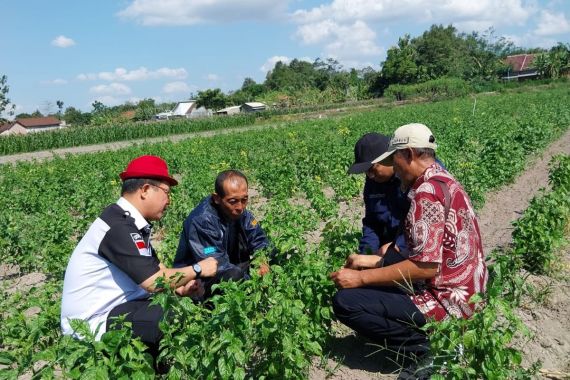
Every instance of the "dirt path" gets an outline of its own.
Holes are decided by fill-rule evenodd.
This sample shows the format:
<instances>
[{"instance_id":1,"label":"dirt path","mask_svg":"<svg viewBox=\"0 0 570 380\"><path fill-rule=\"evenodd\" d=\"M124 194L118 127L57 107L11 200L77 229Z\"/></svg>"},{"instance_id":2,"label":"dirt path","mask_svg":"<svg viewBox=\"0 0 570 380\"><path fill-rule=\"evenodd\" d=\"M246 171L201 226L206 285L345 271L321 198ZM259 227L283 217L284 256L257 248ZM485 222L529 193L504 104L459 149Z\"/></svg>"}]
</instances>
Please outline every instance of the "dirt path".
<instances>
[{"instance_id":1,"label":"dirt path","mask_svg":"<svg viewBox=\"0 0 570 380\"><path fill-rule=\"evenodd\" d=\"M543 361L543 368L551 372L560 372L568 374L570 367L570 323L568 317L570 306L570 252L565 255L565 274L559 278L531 277L532 282L551 289L548 299L544 303L521 308L517 313L535 335L534 339L524 344L525 357ZM539 189L548 186L548 164L553 156L561 153L570 154L570 128L562 137L547 148L542 155L527 163L527 168L515 182L492 193L487 196L485 206L479 212L479 219L485 252L490 253L494 248L505 247L511 243L512 221L516 220L527 207L532 197L538 193ZM355 336L351 330L340 324L335 324L336 337L324 369L322 363L315 362L310 372L310 380L328 379L344 380L395 379L398 367L386 360L373 344ZM362 205L359 212L363 213Z\"/></svg>"},{"instance_id":2,"label":"dirt path","mask_svg":"<svg viewBox=\"0 0 570 380\"><path fill-rule=\"evenodd\" d=\"M49 150L23 153L11 155L0 156L0 165L8 163L37 160L39 161L52 159L56 156L62 157L69 154L92 153L106 151L113 151L139 144L147 143L172 142L176 142L192 138L203 137L211 137L216 135L220 135L245 132L246 131L261 130L270 128L275 129L291 126L291 122L313 119L318 119L343 116L346 111L351 111L358 110L359 112L376 110L378 106L389 106L391 103L380 102L376 102L371 104L355 105L347 105L343 107L334 108L317 111L281 116L276 118L275 122L249 126L196 132L181 134L114 142L65 148L61 148ZM393 105L400 106L411 103L412 101L394 102Z\"/></svg>"}]
</instances>

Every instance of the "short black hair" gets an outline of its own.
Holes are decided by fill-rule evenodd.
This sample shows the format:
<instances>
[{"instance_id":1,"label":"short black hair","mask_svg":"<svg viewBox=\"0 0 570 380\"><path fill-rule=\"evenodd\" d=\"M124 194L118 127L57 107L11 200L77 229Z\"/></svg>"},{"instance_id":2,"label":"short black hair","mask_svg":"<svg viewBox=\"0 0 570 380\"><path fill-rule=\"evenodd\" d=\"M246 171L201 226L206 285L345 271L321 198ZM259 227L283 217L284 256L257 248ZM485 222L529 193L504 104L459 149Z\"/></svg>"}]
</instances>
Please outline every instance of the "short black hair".
<instances>
[{"instance_id":1,"label":"short black hair","mask_svg":"<svg viewBox=\"0 0 570 380\"><path fill-rule=\"evenodd\" d=\"M236 177L243 179L248 186L248 181L246 176L240 171L233 169L229 169L231 170L226 170L219 173L215 181L215 193L219 195L222 199L225 195L223 187L224 182L229 179Z\"/></svg>"},{"instance_id":2,"label":"short black hair","mask_svg":"<svg viewBox=\"0 0 570 380\"><path fill-rule=\"evenodd\" d=\"M146 184L150 184L155 186L159 186L163 183L159 180L146 178L130 178L123 181L121 191L121 195L134 193L141 187Z\"/></svg>"}]
</instances>

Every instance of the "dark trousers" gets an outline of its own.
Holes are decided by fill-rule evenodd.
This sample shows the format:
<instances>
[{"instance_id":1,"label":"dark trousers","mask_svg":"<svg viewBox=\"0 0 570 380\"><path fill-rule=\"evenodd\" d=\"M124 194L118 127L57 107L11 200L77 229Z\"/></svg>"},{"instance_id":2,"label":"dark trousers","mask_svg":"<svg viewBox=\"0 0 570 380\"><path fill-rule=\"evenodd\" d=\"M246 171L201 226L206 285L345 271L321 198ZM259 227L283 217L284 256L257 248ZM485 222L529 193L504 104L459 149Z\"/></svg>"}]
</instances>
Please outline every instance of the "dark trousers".
<instances>
[{"instance_id":1,"label":"dark trousers","mask_svg":"<svg viewBox=\"0 0 570 380\"><path fill-rule=\"evenodd\" d=\"M127 302L119 305L112 309L108 316L106 324L107 330L114 329L119 329L123 328L120 324L114 323L114 318L126 313L125 321L131 322L132 326L133 336L138 337L149 347L149 351L155 358L157 355L160 341L164 335L158 326L164 314L162 308L158 305L151 305L150 299L144 299Z\"/></svg>"},{"instance_id":2,"label":"dark trousers","mask_svg":"<svg viewBox=\"0 0 570 380\"><path fill-rule=\"evenodd\" d=\"M402 288L396 286L372 287L346 289L340 289L333 298L333 310L339 321L366 337L388 349L406 355L412 354L420 356L426 353L429 347L428 339L420 327L425 325L426 321L423 315ZM399 259L388 253L384 265L388 262L392 264L405 258Z\"/></svg>"}]
</instances>

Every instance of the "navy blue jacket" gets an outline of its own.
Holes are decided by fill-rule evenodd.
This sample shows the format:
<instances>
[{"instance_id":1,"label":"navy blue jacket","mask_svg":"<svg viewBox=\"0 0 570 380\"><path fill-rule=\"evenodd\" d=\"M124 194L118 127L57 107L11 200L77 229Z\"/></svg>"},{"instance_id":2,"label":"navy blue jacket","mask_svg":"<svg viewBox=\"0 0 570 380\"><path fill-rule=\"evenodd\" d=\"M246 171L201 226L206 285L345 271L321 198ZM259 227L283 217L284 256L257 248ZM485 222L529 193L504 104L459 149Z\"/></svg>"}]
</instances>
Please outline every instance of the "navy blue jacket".
<instances>
[{"instance_id":1,"label":"navy blue jacket","mask_svg":"<svg viewBox=\"0 0 570 380\"><path fill-rule=\"evenodd\" d=\"M210 195L202 200L198 206L191 212L184 222L173 266L180 267L191 265L210 256L218 259L218 273L225 271L241 263L249 262L253 253L258 250L270 246L263 230L249 210L244 211L240 218L236 221L227 220L215 206Z\"/></svg>"},{"instance_id":2,"label":"navy blue jacket","mask_svg":"<svg viewBox=\"0 0 570 380\"><path fill-rule=\"evenodd\" d=\"M363 194L365 206L365 216L362 220L363 226L362 231L363 235L360 241L359 248L359 253L376 253L381 246L389 242L395 242L403 256L407 257L408 252L403 232L403 228L400 228L400 224L405 220L410 206L410 201L407 196L407 192L402 192L401 187L401 181L394 175L388 182L382 183L375 182L367 177L366 178ZM444 164L438 159L435 161L444 168Z\"/></svg>"},{"instance_id":3,"label":"navy blue jacket","mask_svg":"<svg viewBox=\"0 0 570 380\"><path fill-rule=\"evenodd\" d=\"M363 195L365 207L365 215L362 221L362 237L360 241L359 248L360 253L376 253L381 246L389 242L395 241L402 252L406 251L406 244L402 231L399 230L401 223L405 218L409 209L410 203L405 193L400 190L400 181L397 177L393 176L388 182L380 183L374 181L366 177Z\"/></svg>"}]
</instances>

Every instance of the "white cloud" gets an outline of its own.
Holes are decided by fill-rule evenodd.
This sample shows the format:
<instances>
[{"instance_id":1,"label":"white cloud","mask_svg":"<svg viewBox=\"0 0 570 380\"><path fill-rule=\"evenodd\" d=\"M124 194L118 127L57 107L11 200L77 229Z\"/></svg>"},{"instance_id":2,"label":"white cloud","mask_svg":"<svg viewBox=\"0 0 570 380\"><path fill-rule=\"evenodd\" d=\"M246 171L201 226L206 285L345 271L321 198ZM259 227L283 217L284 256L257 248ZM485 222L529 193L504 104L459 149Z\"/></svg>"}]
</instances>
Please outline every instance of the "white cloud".
<instances>
[{"instance_id":1,"label":"white cloud","mask_svg":"<svg viewBox=\"0 0 570 380\"><path fill-rule=\"evenodd\" d=\"M208 74L206 77L207 80L213 82L219 81L220 79L220 77L216 74Z\"/></svg>"},{"instance_id":2,"label":"white cloud","mask_svg":"<svg viewBox=\"0 0 570 380\"><path fill-rule=\"evenodd\" d=\"M564 13L555 14L545 10L542 10L541 14L535 34L541 36L547 36L564 34L570 32L570 22L566 18Z\"/></svg>"},{"instance_id":3,"label":"white cloud","mask_svg":"<svg viewBox=\"0 0 570 380\"><path fill-rule=\"evenodd\" d=\"M64 79L58 78L57 79L51 80L42 81L41 83L47 85L64 85L68 83L68 81Z\"/></svg>"},{"instance_id":4,"label":"white cloud","mask_svg":"<svg viewBox=\"0 0 570 380\"><path fill-rule=\"evenodd\" d=\"M432 24L452 24L463 32L484 31L491 26L498 27L505 25L524 25L537 11L536 2L531 0L476 0L333 0L328 3L311 8L297 10L290 14L290 20L298 24L295 37L305 45L321 45L323 56L338 59L345 67L350 62L350 67L361 67L366 66L365 62L378 61L385 52L379 43L378 31L384 39L390 37L385 35L388 30L397 28L401 23L408 24L412 21L417 24L425 24L426 29Z\"/></svg>"},{"instance_id":5,"label":"white cloud","mask_svg":"<svg viewBox=\"0 0 570 380\"><path fill-rule=\"evenodd\" d=\"M51 42L52 45L57 47L64 48L70 47L76 44L74 40L70 38L61 35L57 37Z\"/></svg>"},{"instance_id":6,"label":"white cloud","mask_svg":"<svg viewBox=\"0 0 570 380\"><path fill-rule=\"evenodd\" d=\"M380 21L395 23L412 20L428 22L455 23L474 21L481 22L490 22L496 26L500 24L524 24L536 9L531 1L525 3L521 0L479 0L475 2L471 0L339 0L333 0L332 3L307 10L297 10L291 15L293 20L301 24L314 23L328 19L343 23L358 20L375 22Z\"/></svg>"},{"instance_id":7,"label":"white cloud","mask_svg":"<svg viewBox=\"0 0 570 380\"><path fill-rule=\"evenodd\" d=\"M171 82L164 85L162 91L164 93L170 94L171 93L187 93L191 92L191 88L190 87L187 83L179 81L175 82Z\"/></svg>"},{"instance_id":8,"label":"white cloud","mask_svg":"<svg viewBox=\"0 0 570 380\"><path fill-rule=\"evenodd\" d=\"M342 60L346 65L346 61L361 57L365 57L378 56L383 50L376 44L376 34L365 22L358 20L351 24L340 24L330 20L325 20L321 22L313 24L306 24L299 28L298 33L305 44L324 43L324 56ZM356 66L361 66L364 64L360 64Z\"/></svg>"},{"instance_id":9,"label":"white cloud","mask_svg":"<svg viewBox=\"0 0 570 380\"><path fill-rule=\"evenodd\" d=\"M236 21L251 20L265 21L269 19L274 19L285 15L288 1L258 0L244 0L240 1L230 0L165 0L161 1L151 0L133 0L129 6L117 13L120 18L131 20L146 26L167 25L191 25L207 23L224 23Z\"/></svg>"},{"instance_id":10,"label":"white cloud","mask_svg":"<svg viewBox=\"0 0 570 380\"><path fill-rule=\"evenodd\" d=\"M266 73L274 68L276 63L280 61L287 64L291 61L291 58L284 56L275 56L268 58L268 59L260 68L261 71Z\"/></svg>"},{"instance_id":11,"label":"white cloud","mask_svg":"<svg viewBox=\"0 0 570 380\"><path fill-rule=\"evenodd\" d=\"M91 93L99 94L120 95L127 95L131 93L131 89L127 86L121 83L112 83L108 85L99 85L91 87L90 90Z\"/></svg>"},{"instance_id":12,"label":"white cloud","mask_svg":"<svg viewBox=\"0 0 570 380\"><path fill-rule=\"evenodd\" d=\"M142 67L132 70L128 70L124 68L117 68L111 72L87 73L78 74L77 79L82 80L94 80L98 79L108 81L139 81L164 78L185 79L188 75L186 70L183 68L170 68L164 67L153 71L148 69L146 67Z\"/></svg>"}]
</instances>

